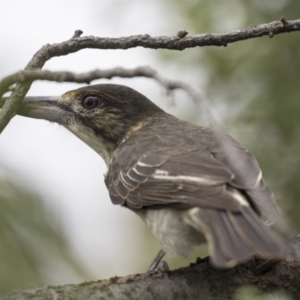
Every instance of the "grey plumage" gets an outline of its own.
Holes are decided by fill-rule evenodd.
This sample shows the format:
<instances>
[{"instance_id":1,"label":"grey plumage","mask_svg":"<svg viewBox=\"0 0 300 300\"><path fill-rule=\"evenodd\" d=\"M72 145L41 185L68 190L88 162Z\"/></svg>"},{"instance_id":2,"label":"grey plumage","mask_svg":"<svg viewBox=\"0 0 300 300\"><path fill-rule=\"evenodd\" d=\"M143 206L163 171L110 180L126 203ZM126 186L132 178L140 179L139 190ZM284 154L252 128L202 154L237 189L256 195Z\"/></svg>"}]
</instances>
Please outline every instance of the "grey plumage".
<instances>
[{"instance_id":1,"label":"grey plumage","mask_svg":"<svg viewBox=\"0 0 300 300\"><path fill-rule=\"evenodd\" d=\"M231 267L248 259L256 254L271 258L283 259L295 253L287 241L271 231L260 219L261 215L276 223L281 220L275 204L273 194L265 185L259 165L255 158L232 138L227 136L230 146L229 151L224 151L215 135L210 129L194 125L180 120L164 112L144 96L125 86L103 84L85 87L68 92L56 99L27 98L17 113L26 116L36 118L43 118L63 125L86 143L102 156L109 168L105 180L113 204L124 206L138 214L144 221L159 241L164 251L171 254L186 255L194 246L208 241L212 263L219 268Z\"/></svg>"},{"instance_id":2,"label":"grey plumage","mask_svg":"<svg viewBox=\"0 0 300 300\"><path fill-rule=\"evenodd\" d=\"M176 231L188 232L185 226L189 226L199 234L203 231L208 241L213 262L216 267L229 267L245 261L255 254L276 258L283 258L293 254L292 248L282 239L265 226L258 216L263 214L272 220L278 219L278 212L274 200L273 195L264 183L258 163L252 155L235 142L235 150L243 153L244 160L233 170L226 165L226 157L214 135L209 129L193 125L166 114L162 114L157 116L141 129L135 132L119 145L113 154L106 180L107 186L113 203L125 206L139 214L160 240L163 249L176 254L187 254L195 244L195 238L188 246L179 241L184 237L166 229L162 234L159 227L169 227L161 222L170 222L170 228L175 226L169 218L163 219L161 210L166 209L166 214L173 212L173 216L180 213L185 214L185 221L178 222ZM170 250L170 245L164 244L165 240L159 236L174 234L174 239L172 247L177 249ZM239 168L250 169L251 176L245 179L239 176ZM151 225L147 217L146 209L150 209L152 222L159 225Z\"/></svg>"}]
</instances>

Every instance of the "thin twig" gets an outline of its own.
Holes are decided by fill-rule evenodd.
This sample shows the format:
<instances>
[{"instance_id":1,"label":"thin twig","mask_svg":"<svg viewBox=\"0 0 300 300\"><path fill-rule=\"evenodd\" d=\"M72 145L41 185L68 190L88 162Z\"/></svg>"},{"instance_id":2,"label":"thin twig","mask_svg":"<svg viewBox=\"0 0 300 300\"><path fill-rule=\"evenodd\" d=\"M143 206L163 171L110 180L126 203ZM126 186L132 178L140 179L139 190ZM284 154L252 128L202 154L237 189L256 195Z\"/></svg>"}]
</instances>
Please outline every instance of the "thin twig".
<instances>
[{"instance_id":1,"label":"thin twig","mask_svg":"<svg viewBox=\"0 0 300 300\"><path fill-rule=\"evenodd\" d=\"M117 38L108 38L89 36L81 38L82 30L77 30L71 39L61 43L43 46L33 57L24 69L29 70L40 69L44 66L45 62L54 57L66 55L76 52L80 50L89 48L96 49L126 49L140 47L156 49L183 50L187 48L210 46L227 46L227 44L243 40L265 36L272 36L283 33L300 30L300 19L291 21L282 18L280 20L265 24L262 24L244 29L217 34L212 34L208 33L190 36L180 37L176 36L170 37L164 36L152 37L148 34ZM17 84L15 89L11 95L10 100L5 104L0 113L0 134L10 120L15 114L18 106L30 88L31 82ZM3 91L0 91L0 98L3 95Z\"/></svg>"},{"instance_id":2,"label":"thin twig","mask_svg":"<svg viewBox=\"0 0 300 300\"><path fill-rule=\"evenodd\" d=\"M97 69L89 72L77 74L72 72L66 71L53 72L46 70L23 70L15 73L6 77L0 81L0 91L9 91L9 87L16 83L25 83L29 81L42 80L52 81L59 82L69 82L84 83L89 84L93 81L99 79L110 79L114 77L132 78L140 76L145 77L152 78L159 77L157 72L150 67L146 66L142 66L137 68L131 69L127 69L119 67L110 69L103 70ZM168 89L172 88L168 80L164 81L161 77L160 79L161 83Z\"/></svg>"}]
</instances>

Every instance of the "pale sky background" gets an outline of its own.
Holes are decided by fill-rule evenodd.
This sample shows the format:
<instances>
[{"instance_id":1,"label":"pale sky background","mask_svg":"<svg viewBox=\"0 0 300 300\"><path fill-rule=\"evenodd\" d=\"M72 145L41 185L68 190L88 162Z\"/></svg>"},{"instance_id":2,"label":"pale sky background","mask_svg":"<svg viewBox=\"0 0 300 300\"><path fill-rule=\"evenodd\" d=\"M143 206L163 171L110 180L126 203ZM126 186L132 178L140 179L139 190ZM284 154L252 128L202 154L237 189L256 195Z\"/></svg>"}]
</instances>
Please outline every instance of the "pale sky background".
<instances>
[{"instance_id":1,"label":"pale sky background","mask_svg":"<svg viewBox=\"0 0 300 300\"><path fill-rule=\"evenodd\" d=\"M148 239L150 235L140 220L133 213L111 204L103 179L106 167L102 159L91 149L65 129L55 124L21 117L15 117L0 137L0 176L15 176L28 187L38 192L43 198L49 207L62 217L71 244L83 263L95 277L91 279L101 279L116 275L120 276L143 271L159 249L157 242L150 257ZM53 0L49 1L31 0L0 0L1 13L0 24L0 61L1 65L0 74L1 78L23 68L38 49L46 43L60 42L70 38L76 29L80 29L87 35L115 37L139 34L162 35L176 35L178 30L187 29L175 12L171 11L169 7L163 5L163 1L135 0ZM53 58L43 69L84 72L98 68L104 69L119 66L131 68L142 65L150 65L169 78L180 79L193 83L193 76L174 66L166 68L158 59L154 50L137 48L128 50L84 50L66 57ZM168 106L167 101L163 102L162 91L158 85L149 79L115 79L109 82L124 84L134 88L156 102L161 107L174 114L191 108L193 104L180 103L175 107ZM35 82L27 95L58 95L80 86L76 84L40 82ZM138 233L139 227L143 228L147 239L143 240ZM136 264L131 264L134 259L143 267L137 269ZM13 171L6 174L6 170Z\"/></svg>"}]
</instances>

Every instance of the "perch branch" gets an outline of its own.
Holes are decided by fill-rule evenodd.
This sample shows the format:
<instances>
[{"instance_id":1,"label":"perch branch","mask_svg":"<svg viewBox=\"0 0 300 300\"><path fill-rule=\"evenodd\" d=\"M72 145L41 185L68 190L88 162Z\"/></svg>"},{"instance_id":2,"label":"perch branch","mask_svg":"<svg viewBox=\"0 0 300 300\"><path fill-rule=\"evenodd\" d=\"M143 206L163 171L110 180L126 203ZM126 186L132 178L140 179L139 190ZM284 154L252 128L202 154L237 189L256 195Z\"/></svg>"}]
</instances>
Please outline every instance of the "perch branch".
<instances>
[{"instance_id":1,"label":"perch branch","mask_svg":"<svg viewBox=\"0 0 300 300\"><path fill-rule=\"evenodd\" d=\"M233 299L234 295L239 288L246 285L254 285L259 290L264 293L273 293L277 291L283 291L293 299L299 299L300 289L300 284L299 280L300 272L300 261L284 261L278 264L265 274L258 276L253 275L251 270L260 264L262 260L253 260L245 264L232 269L222 270L216 270L210 264L208 258L200 259L196 263L184 268L178 269L167 273L159 271L150 273L133 275L121 278L116 277L105 280L82 283L77 285L73 284L62 286L47 286L21 289L9 293L4 296L3 300L21 299L26 300L34 299L63 300L74 299L72 300L87 299L91 300L102 299L110 300L113 299L131 300L138 299L156 300L165 299L182 299L193 300L222 299L224 300ZM292 242L298 249L300 245L300 237L295 237Z\"/></svg>"}]
</instances>

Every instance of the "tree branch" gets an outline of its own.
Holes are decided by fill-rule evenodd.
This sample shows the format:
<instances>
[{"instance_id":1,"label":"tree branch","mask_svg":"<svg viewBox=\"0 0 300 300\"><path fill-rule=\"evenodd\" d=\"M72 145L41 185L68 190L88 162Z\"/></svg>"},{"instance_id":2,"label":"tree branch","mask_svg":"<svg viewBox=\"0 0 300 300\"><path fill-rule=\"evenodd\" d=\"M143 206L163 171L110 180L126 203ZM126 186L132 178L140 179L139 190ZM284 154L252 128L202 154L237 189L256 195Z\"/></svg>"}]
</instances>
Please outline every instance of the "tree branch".
<instances>
[{"instance_id":1,"label":"tree branch","mask_svg":"<svg viewBox=\"0 0 300 300\"><path fill-rule=\"evenodd\" d=\"M186 34L178 34L172 37L163 36L153 37L148 34L117 38L104 38L91 36L81 37L82 31L78 29L70 39L62 43L43 46L33 57L24 69L29 70L39 69L43 67L46 61L54 57L70 54L86 48L99 49L127 49L137 47L156 49L183 50L187 48L209 46L227 46L227 44L239 41L268 35L272 37L277 34L300 30L300 20L287 21L282 17L279 21L275 21L267 24L263 24L247 28L242 30L238 30L217 34L202 34L191 36L186 36ZM18 106L30 88L31 82L18 84L12 94L9 101L5 104L0 113L0 134L16 112ZM0 97L4 94L0 93Z\"/></svg>"},{"instance_id":2,"label":"tree branch","mask_svg":"<svg viewBox=\"0 0 300 300\"><path fill-rule=\"evenodd\" d=\"M199 300L216 299L220 299L224 300L231 299L239 288L246 285L252 285L262 292L267 293L273 293L277 291L283 291L294 299L299 299L300 289L300 284L299 280L300 272L300 261L285 261L276 265L265 274L258 276L253 275L252 270L261 264L262 260L258 259L232 269L222 270L216 270L210 264L208 258L203 259L199 259L196 263L184 268L178 269L167 273L158 271L144 274L137 274L121 278L116 277L105 280L99 281L88 282L76 285L74 284L62 286L47 286L17 290L7 294L3 298L3 300L21 299L25 300L34 299L61 300L74 299L87 299L91 300L102 299L108 300L113 299L131 300L136 299L158 300L161 299L195 299ZM295 237L292 242L298 249L300 246L300 237Z\"/></svg>"}]
</instances>

